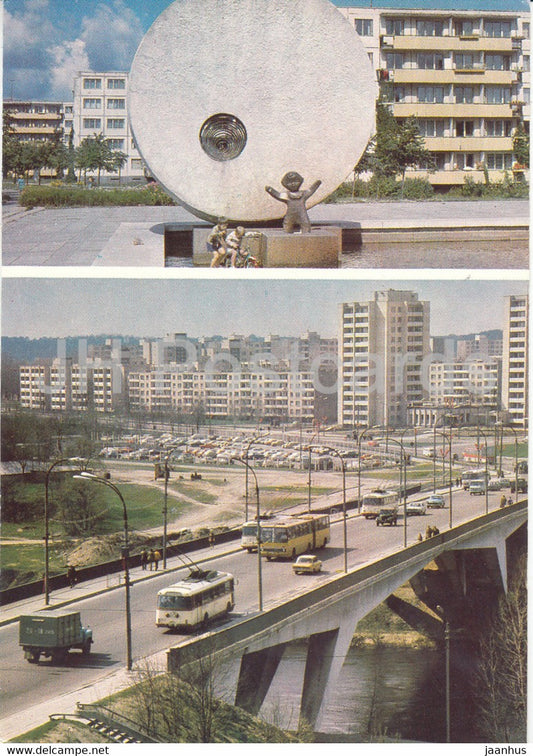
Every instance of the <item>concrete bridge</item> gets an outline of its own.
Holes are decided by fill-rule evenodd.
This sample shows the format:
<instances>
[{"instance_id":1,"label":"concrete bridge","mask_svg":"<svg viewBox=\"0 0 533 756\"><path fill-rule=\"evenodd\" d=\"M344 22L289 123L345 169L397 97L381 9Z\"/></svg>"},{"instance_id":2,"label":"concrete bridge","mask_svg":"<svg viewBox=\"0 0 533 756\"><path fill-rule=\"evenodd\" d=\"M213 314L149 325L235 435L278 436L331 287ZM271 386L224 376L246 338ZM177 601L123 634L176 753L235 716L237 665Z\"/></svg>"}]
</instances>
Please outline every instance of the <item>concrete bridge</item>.
<instances>
[{"instance_id":1,"label":"concrete bridge","mask_svg":"<svg viewBox=\"0 0 533 756\"><path fill-rule=\"evenodd\" d=\"M318 730L359 621L409 579L416 592L429 606L443 608L447 620L461 624L461 608L468 607L470 611L485 611L507 587L507 565L508 549L513 536L525 525L527 518L527 500L492 512L369 564L332 579L313 590L246 619L188 641L168 650L168 670L185 673L188 667L201 659L216 667L215 689L222 698L254 714L259 713L286 647L291 642L306 639L307 655L300 704L300 718ZM431 563L437 570L423 570Z\"/></svg>"}]
</instances>

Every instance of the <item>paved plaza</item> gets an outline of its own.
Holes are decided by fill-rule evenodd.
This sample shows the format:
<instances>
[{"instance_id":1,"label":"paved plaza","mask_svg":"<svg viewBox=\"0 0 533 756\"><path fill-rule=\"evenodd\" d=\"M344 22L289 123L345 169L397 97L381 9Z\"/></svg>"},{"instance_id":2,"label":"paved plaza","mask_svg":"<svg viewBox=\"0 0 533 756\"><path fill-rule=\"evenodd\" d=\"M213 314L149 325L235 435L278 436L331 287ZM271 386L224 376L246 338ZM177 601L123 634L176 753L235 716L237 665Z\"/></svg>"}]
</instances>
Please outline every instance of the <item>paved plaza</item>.
<instances>
[{"instance_id":1,"label":"paved plaza","mask_svg":"<svg viewBox=\"0 0 533 756\"><path fill-rule=\"evenodd\" d=\"M344 256L340 267L373 268L479 268L526 269L528 265L529 200L499 200L495 201L368 202L318 205L310 210L311 222L343 225L363 232L363 246L355 252ZM3 228L2 253L4 266L119 266L164 267L164 225L176 223L202 223L181 207L115 207L48 209L38 208L27 211L15 204L3 206ZM392 243L396 231L404 235L408 243ZM184 258L178 264L190 268L193 262ZM367 245L364 238L372 238L372 243Z\"/></svg>"}]
</instances>

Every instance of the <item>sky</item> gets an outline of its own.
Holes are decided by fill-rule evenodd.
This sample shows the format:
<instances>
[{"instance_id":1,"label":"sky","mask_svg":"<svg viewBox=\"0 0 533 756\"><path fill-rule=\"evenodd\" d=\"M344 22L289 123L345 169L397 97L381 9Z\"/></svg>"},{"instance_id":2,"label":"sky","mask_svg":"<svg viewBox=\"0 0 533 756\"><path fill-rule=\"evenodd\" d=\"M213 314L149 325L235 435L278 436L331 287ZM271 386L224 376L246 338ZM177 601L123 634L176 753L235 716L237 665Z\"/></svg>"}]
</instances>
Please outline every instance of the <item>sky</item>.
<instances>
[{"instance_id":1,"label":"sky","mask_svg":"<svg viewBox=\"0 0 533 756\"><path fill-rule=\"evenodd\" d=\"M169 0L4 0L3 76L4 98L25 99L72 100L72 78L79 70L129 70L136 50L144 34L160 13L170 4ZM507 10L529 10L528 0L383 0L374 6L397 8L401 7ZM334 0L336 6L368 7L372 4L371 0Z\"/></svg>"},{"instance_id":2,"label":"sky","mask_svg":"<svg viewBox=\"0 0 533 756\"><path fill-rule=\"evenodd\" d=\"M261 336L272 334L297 336L308 330L319 332L324 338L337 336L338 304L344 301L366 301L373 298L373 292L390 289L416 291L421 299L431 302L431 335L462 334L503 327L503 296L528 292L525 280L401 280L277 279L256 280L179 278L166 279L4 278L2 290L2 332L4 336L59 337L101 334L146 337L162 337L168 333L183 332L193 337L204 335L255 334Z\"/></svg>"}]
</instances>

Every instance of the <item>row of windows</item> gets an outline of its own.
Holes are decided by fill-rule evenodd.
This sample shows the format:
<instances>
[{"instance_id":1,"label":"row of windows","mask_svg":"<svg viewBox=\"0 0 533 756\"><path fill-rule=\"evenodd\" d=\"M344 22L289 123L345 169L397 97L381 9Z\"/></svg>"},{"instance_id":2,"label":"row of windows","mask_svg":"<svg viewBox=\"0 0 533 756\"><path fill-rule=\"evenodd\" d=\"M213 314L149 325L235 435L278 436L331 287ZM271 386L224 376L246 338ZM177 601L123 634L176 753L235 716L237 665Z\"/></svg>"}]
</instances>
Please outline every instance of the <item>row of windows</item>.
<instances>
[{"instance_id":1,"label":"row of windows","mask_svg":"<svg viewBox=\"0 0 533 756\"><path fill-rule=\"evenodd\" d=\"M386 69L397 69L412 68L424 70L445 70L445 59L449 58L443 52L421 52L414 54L410 54L395 52L390 52L385 54ZM511 67L511 55L484 53L454 53L452 57L452 68L466 70L484 69L488 70L509 71ZM523 70L529 70L530 56L524 56Z\"/></svg>"},{"instance_id":2,"label":"row of windows","mask_svg":"<svg viewBox=\"0 0 533 756\"><path fill-rule=\"evenodd\" d=\"M511 137L514 130L513 124L510 119L485 119L483 123L478 119L455 119L450 125L450 119L421 119L417 121L420 133L423 137L442 137L446 136L469 137L473 136L492 137Z\"/></svg>"},{"instance_id":3,"label":"row of windows","mask_svg":"<svg viewBox=\"0 0 533 756\"><path fill-rule=\"evenodd\" d=\"M86 129L101 129L102 119L98 118L83 118L83 127ZM125 119L121 118L119 119L107 118L107 129L121 129L125 128Z\"/></svg>"},{"instance_id":4,"label":"row of windows","mask_svg":"<svg viewBox=\"0 0 533 756\"><path fill-rule=\"evenodd\" d=\"M83 109L102 109L102 98L83 98ZM106 103L108 109L116 109L125 110L125 98L108 98Z\"/></svg>"},{"instance_id":5,"label":"row of windows","mask_svg":"<svg viewBox=\"0 0 533 756\"><path fill-rule=\"evenodd\" d=\"M83 78L83 89L95 89L99 90L102 89L102 78ZM110 78L106 80L106 84L108 89L114 89L125 90L125 78Z\"/></svg>"},{"instance_id":6,"label":"row of windows","mask_svg":"<svg viewBox=\"0 0 533 756\"><path fill-rule=\"evenodd\" d=\"M428 103L445 103L445 96L448 102L459 104L471 104L475 103L488 104L510 104L512 97L511 88L506 86L490 85L480 86L472 86L456 85L452 87L423 85L414 87L406 86L394 86L393 99L395 103L409 102ZM525 102L529 102L529 89L523 89L523 97Z\"/></svg>"},{"instance_id":7,"label":"row of windows","mask_svg":"<svg viewBox=\"0 0 533 756\"><path fill-rule=\"evenodd\" d=\"M444 32L450 30L447 21L436 19L417 19L414 25L401 18L385 18L385 34L395 36L400 36L413 33L417 36L436 37L444 36ZM483 36L491 38L510 38L513 30L513 22L506 20L487 20L483 21L483 28L478 20L459 20L453 23L454 36Z\"/></svg>"}]
</instances>

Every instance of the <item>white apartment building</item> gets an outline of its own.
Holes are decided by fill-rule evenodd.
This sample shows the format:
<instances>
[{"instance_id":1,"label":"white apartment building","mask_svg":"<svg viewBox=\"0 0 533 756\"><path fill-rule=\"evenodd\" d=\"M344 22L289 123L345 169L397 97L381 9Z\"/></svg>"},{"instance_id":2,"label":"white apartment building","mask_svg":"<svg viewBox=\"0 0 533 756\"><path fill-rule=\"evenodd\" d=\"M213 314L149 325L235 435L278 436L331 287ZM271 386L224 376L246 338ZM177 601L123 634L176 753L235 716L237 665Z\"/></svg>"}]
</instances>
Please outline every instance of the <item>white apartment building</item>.
<instances>
[{"instance_id":1,"label":"white apartment building","mask_svg":"<svg viewBox=\"0 0 533 756\"><path fill-rule=\"evenodd\" d=\"M513 171L512 134L521 120L529 132L530 116L530 18L528 12L436 10L343 7L338 9L353 25L361 37L393 113L398 118L416 117L427 148L434 156L437 168L436 172L410 171L409 176L425 176L434 185L448 186L464 184L465 176L484 182L486 170L490 179L501 180L505 171Z\"/></svg>"},{"instance_id":2,"label":"white apartment building","mask_svg":"<svg viewBox=\"0 0 533 756\"><path fill-rule=\"evenodd\" d=\"M498 409L501 365L501 360L495 360L487 361L479 359L472 359L465 362L459 361L449 363L445 362L434 362L429 365L428 370L429 398L436 406L477 405L489 406L494 410Z\"/></svg>"},{"instance_id":3,"label":"white apartment building","mask_svg":"<svg viewBox=\"0 0 533 756\"><path fill-rule=\"evenodd\" d=\"M315 382L311 372L273 370L269 368L253 371L244 368L230 372L155 370L129 373L128 381L129 409L152 412L161 411L175 411L190 413L200 406L209 418L247 417L289 419L313 419L315 415Z\"/></svg>"},{"instance_id":4,"label":"white apartment building","mask_svg":"<svg viewBox=\"0 0 533 756\"><path fill-rule=\"evenodd\" d=\"M124 408L125 379L123 366L118 364L101 364L97 361L83 365L73 363L71 359L56 359L49 365L41 365L21 366L19 371L20 381L20 399L21 407L28 409L60 411L82 411L93 409L99 412L108 412Z\"/></svg>"},{"instance_id":5,"label":"white apartment building","mask_svg":"<svg viewBox=\"0 0 533 756\"><path fill-rule=\"evenodd\" d=\"M389 290L384 292L375 292L373 301L343 303L340 307L341 322L339 348L338 399L338 423L345 427L384 425L391 427L406 426L408 406L414 402L422 401L426 395L421 382L421 362L430 352L429 329L430 307L427 301L419 301L416 292Z\"/></svg>"},{"instance_id":6,"label":"white apartment building","mask_svg":"<svg viewBox=\"0 0 533 756\"><path fill-rule=\"evenodd\" d=\"M503 338L490 338L486 335L482 334L476 334L473 338L465 339L458 339L456 355L458 361L463 361L468 359L473 356L480 357L492 357L501 356L503 352Z\"/></svg>"},{"instance_id":7,"label":"white apartment building","mask_svg":"<svg viewBox=\"0 0 533 756\"><path fill-rule=\"evenodd\" d=\"M505 298L505 318L503 336L502 400L502 408L507 414L508 422L518 428L527 429L528 425L528 343L529 299L527 294L522 296L509 296Z\"/></svg>"},{"instance_id":8,"label":"white apartment building","mask_svg":"<svg viewBox=\"0 0 533 756\"><path fill-rule=\"evenodd\" d=\"M96 134L102 134L113 150L121 151L127 155L127 161L120 174L125 178L143 180L144 174L142 161L134 143L128 120L127 109L128 74L124 72L95 72L87 71L78 73L74 79L72 120L74 131L74 146L78 146L84 138L92 137ZM118 174L109 174L110 179L118 179Z\"/></svg>"},{"instance_id":9,"label":"white apartment building","mask_svg":"<svg viewBox=\"0 0 533 756\"><path fill-rule=\"evenodd\" d=\"M21 407L25 409L36 409L43 410L49 408L49 402L50 394L48 390L50 383L50 367L46 365L30 365L28 366L21 366L19 370L20 402Z\"/></svg>"}]
</instances>

